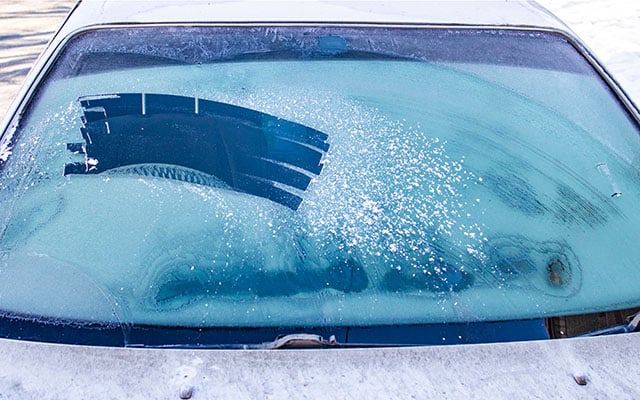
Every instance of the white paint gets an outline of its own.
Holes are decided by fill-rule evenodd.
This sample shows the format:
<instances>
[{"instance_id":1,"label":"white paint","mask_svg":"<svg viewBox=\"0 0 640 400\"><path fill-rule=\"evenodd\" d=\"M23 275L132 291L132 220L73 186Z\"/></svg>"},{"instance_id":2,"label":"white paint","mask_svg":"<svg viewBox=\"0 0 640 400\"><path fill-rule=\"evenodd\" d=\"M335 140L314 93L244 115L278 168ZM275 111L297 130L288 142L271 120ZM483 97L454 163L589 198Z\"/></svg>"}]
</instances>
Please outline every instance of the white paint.
<instances>
[{"instance_id":1,"label":"white paint","mask_svg":"<svg viewBox=\"0 0 640 400\"><path fill-rule=\"evenodd\" d=\"M360 399L504 399L523 398L582 399L639 399L640 362L636 356L640 341L640 334L628 334L616 336L499 344L446 346L409 348L294 350L217 350L129 349L54 345L4 340L0 340L0 393L25 400L34 399L72 399L81 398L104 399L178 399L182 389L193 386L193 399L283 399L287 398ZM574 375L587 376L587 385L576 384Z\"/></svg>"}]
</instances>

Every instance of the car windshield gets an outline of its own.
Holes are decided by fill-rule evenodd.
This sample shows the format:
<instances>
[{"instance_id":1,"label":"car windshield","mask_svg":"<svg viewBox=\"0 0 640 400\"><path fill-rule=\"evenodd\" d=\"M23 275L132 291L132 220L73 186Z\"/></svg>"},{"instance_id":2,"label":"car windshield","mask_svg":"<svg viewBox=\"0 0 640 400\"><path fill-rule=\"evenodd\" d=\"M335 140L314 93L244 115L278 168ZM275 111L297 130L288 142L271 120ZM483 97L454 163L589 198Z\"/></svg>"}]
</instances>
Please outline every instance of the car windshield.
<instances>
[{"instance_id":1,"label":"car windshield","mask_svg":"<svg viewBox=\"0 0 640 400\"><path fill-rule=\"evenodd\" d=\"M191 332L220 329L387 329L415 326L463 326L514 321L540 321L549 317L600 312L640 306L637 285L640 280L640 140L638 124L585 58L562 36L545 32L502 29L295 26L153 27L102 28L78 34L68 41L22 113L15 129L4 135L0 151L0 309L7 320L51 326L142 328ZM30 337L44 337L38 327Z\"/></svg>"}]
</instances>

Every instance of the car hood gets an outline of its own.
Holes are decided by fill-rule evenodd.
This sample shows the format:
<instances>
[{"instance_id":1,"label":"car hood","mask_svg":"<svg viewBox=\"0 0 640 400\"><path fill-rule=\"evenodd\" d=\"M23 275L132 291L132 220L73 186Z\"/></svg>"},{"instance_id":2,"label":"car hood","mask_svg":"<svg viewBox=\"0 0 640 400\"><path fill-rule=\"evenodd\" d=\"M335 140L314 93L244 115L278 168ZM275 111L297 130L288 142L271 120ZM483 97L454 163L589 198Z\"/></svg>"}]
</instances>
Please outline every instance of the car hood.
<instances>
[{"instance_id":1,"label":"car hood","mask_svg":"<svg viewBox=\"0 0 640 400\"><path fill-rule=\"evenodd\" d=\"M640 394L637 387L629 385L640 380L640 365L635 351L640 344L639 333L602 337L493 344L392 348L301 350L191 350L89 347L0 340L0 371L0 392L12 394L23 399L74 398L183 398L203 399L212 398L404 398L638 398Z\"/></svg>"}]
</instances>

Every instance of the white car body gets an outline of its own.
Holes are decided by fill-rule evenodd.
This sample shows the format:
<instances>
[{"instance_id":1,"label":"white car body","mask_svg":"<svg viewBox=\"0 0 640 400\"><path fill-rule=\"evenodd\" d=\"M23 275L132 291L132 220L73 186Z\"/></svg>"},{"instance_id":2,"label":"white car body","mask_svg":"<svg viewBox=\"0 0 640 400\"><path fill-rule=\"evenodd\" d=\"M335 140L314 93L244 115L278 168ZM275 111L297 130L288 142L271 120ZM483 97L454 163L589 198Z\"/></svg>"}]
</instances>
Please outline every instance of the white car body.
<instances>
[{"instance_id":1,"label":"white car body","mask_svg":"<svg viewBox=\"0 0 640 400\"><path fill-rule=\"evenodd\" d=\"M51 398L205 399L302 398L588 398L640 399L640 362L637 357L640 335L632 334L524 342L463 345L345 349L245 350L145 348L118 348L53 344L0 339L0 398L40 399ZM55 59L55 54L73 34L99 27L146 24L213 25L298 25L331 24L476 27L489 28L515 27L561 33L577 47L613 89L623 105L639 120L638 110L620 87L567 27L535 3L515 1L370 2L218 1L145 1L85 0L78 3L35 64L0 127L10 135L19 120L18 110L23 108Z\"/></svg>"}]
</instances>

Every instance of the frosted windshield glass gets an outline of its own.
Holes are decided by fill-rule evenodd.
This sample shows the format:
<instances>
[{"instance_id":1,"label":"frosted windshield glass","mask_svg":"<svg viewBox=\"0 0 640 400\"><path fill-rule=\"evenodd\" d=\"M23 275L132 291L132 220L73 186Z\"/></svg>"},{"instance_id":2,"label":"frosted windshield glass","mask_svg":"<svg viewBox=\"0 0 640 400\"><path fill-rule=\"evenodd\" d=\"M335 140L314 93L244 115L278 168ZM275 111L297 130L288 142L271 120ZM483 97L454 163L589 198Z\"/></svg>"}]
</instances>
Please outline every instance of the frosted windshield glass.
<instances>
[{"instance_id":1,"label":"frosted windshield glass","mask_svg":"<svg viewBox=\"0 0 640 400\"><path fill-rule=\"evenodd\" d=\"M116 40L132 33L126 28L89 32L71 41L18 127L0 171L0 308L6 312L52 319L171 326L357 326L512 320L601 311L640 305L635 282L640 279L640 187L638 126L571 44L548 33L387 29L219 28L219 38L215 28L157 28L142 36L146 46ZM181 54L170 46L184 42ZM437 43L454 43L444 52ZM200 37L211 42L205 50Z\"/></svg>"}]
</instances>

